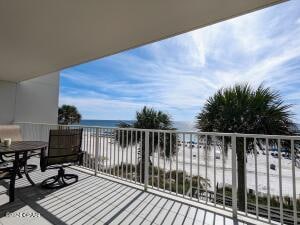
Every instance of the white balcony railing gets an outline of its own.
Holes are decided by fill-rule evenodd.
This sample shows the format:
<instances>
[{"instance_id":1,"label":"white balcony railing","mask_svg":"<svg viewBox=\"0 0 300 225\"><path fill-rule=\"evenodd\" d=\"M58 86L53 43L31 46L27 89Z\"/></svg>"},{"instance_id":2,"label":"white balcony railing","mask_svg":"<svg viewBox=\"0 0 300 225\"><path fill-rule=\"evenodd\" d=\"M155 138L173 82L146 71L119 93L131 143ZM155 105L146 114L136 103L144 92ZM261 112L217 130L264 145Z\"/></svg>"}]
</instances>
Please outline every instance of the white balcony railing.
<instances>
[{"instance_id":1,"label":"white balcony railing","mask_svg":"<svg viewBox=\"0 0 300 225\"><path fill-rule=\"evenodd\" d=\"M193 201L199 202L232 212L233 217L240 215L254 218L260 221L277 222L288 224L300 224L300 136L289 136L267 135L217 133L171 131L122 128L112 128L80 126L83 130L82 149L84 153L83 167L92 170L97 174L100 173L140 185L147 189L153 189ZM73 128L79 126L64 126L44 124L18 123L21 127L24 140L39 140L48 141L49 129L59 129ZM238 196L238 186L242 187L244 182L243 196ZM242 197L245 201L239 201Z\"/></svg>"}]
</instances>

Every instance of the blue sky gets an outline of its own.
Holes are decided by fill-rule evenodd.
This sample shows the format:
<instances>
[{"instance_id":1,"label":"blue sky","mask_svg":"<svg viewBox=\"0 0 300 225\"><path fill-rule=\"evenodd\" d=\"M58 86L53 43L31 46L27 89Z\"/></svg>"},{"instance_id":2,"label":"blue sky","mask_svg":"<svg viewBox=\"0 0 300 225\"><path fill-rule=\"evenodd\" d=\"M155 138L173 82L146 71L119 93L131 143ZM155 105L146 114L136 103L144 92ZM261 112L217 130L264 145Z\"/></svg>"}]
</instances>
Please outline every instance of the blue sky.
<instances>
[{"instance_id":1,"label":"blue sky","mask_svg":"<svg viewBox=\"0 0 300 225\"><path fill-rule=\"evenodd\" d=\"M120 53L115 55L76 66L61 71L60 98L60 104L72 104L78 107L84 119L134 119L135 112L145 105L168 112L175 121L194 121L196 114L200 112L205 100L220 88L229 86L235 83L246 82L255 87L262 83L267 86L279 91L286 103L294 104L293 109L295 122L300 122L300 0L294 0L262 10L164 40Z\"/></svg>"}]
</instances>

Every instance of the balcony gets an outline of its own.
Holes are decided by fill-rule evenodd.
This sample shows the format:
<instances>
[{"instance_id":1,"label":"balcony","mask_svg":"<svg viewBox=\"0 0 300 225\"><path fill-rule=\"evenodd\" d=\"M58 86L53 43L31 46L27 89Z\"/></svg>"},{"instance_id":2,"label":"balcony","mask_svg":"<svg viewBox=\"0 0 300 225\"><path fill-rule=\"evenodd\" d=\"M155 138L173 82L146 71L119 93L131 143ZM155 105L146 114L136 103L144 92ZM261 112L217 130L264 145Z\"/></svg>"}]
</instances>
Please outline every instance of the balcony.
<instances>
[{"instance_id":1,"label":"balcony","mask_svg":"<svg viewBox=\"0 0 300 225\"><path fill-rule=\"evenodd\" d=\"M42 190L39 186L33 187L23 179L17 180L17 200L12 204L8 204L8 197L5 193L8 183L1 182L1 215L0 224L48 224L154 224L194 224L234 224L230 214L220 214L214 210L192 206L193 205L163 195L143 191L140 186L131 185L121 181L102 176L94 176L94 174L77 168L72 168L70 172L78 174L80 179L77 183L68 187L56 191ZM44 173L37 171L30 175L37 184L47 177L54 175L55 171L48 171ZM38 158L31 161L38 163Z\"/></svg>"},{"instance_id":2,"label":"balcony","mask_svg":"<svg viewBox=\"0 0 300 225\"><path fill-rule=\"evenodd\" d=\"M65 188L57 190L44 190L37 185L33 187L24 179L17 179L17 199L13 204L8 204L8 198L6 194L7 182L1 182L1 194L0 207L1 217L0 222L4 224L107 224L249 224L299 224L300 220L299 196L300 178L299 157L299 136L283 136L207 133L172 131L105 128L95 127L83 127L84 131L83 136L82 149L84 153L84 160L83 165L70 168L71 172L79 175L79 182ZM70 129L77 126L65 126L42 124L20 123L24 140L34 140L47 141L50 128ZM245 210L241 212L237 196L238 184L238 176L237 167L237 142L244 143L253 142L252 149L243 148L244 157L245 201ZM33 180L37 183L54 174L56 171L47 170L44 174L38 170L31 173ZM168 158L166 153L167 148L171 149L174 154ZM39 158L32 158L32 163L39 164ZM146 159L142 167L140 162L142 157ZM175 146L169 143L176 140Z\"/></svg>"}]
</instances>

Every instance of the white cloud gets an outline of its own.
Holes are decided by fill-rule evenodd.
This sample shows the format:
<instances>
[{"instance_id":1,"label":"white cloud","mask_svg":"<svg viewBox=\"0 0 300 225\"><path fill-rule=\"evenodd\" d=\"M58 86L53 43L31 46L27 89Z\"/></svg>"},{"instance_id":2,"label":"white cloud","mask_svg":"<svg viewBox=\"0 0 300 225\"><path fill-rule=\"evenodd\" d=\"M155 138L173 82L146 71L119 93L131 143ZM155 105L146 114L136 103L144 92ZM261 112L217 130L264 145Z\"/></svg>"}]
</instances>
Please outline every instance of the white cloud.
<instances>
[{"instance_id":1,"label":"white cloud","mask_svg":"<svg viewBox=\"0 0 300 225\"><path fill-rule=\"evenodd\" d=\"M300 86L300 37L300 26L294 26L296 20L299 24L299 13L300 5L297 0L281 5L246 15L165 40L145 46L139 49L139 54L134 50L112 56L105 59L105 70L101 60L86 64L85 68L90 66L89 70L74 68L63 71L63 77L69 82L80 84L82 89L78 95L74 94L72 89L65 89L60 99L60 103L72 103L78 105L84 112L85 118L102 118L132 119L135 111L145 105L153 106L172 113L175 120L194 120L195 113L199 111L205 100L219 88L229 86L235 83L246 82L256 86L263 82L267 85L282 92L288 103L299 104L300 89L290 87ZM300 122L300 112L296 112L296 118ZM106 75L107 71L114 70L111 75Z\"/></svg>"}]
</instances>

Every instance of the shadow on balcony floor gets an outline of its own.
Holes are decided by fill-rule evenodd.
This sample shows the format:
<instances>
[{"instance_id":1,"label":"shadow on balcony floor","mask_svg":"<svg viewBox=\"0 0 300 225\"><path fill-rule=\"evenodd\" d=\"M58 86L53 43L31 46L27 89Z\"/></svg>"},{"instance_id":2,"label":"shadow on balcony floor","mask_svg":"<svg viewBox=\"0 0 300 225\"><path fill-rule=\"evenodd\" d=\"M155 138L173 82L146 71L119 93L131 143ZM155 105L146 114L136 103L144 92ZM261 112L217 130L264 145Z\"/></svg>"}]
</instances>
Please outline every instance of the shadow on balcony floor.
<instances>
[{"instance_id":1,"label":"shadow on balcony floor","mask_svg":"<svg viewBox=\"0 0 300 225\"><path fill-rule=\"evenodd\" d=\"M60 224L169 224L195 224L199 225L220 224L244 224L218 214L165 198L125 185L103 178L90 175L86 173L71 169L67 169L70 173L75 173L79 175L79 182L70 186L57 190L46 190L40 188L39 183L46 178L55 174L56 170L51 170L44 173L37 171L31 173L31 176L37 185L33 187L29 184L25 178L16 180L16 201L10 205L8 202L8 198L7 194L8 182L0 181L0 224L6 225L15 224L13 225L23 224L27 225Z\"/></svg>"}]
</instances>

